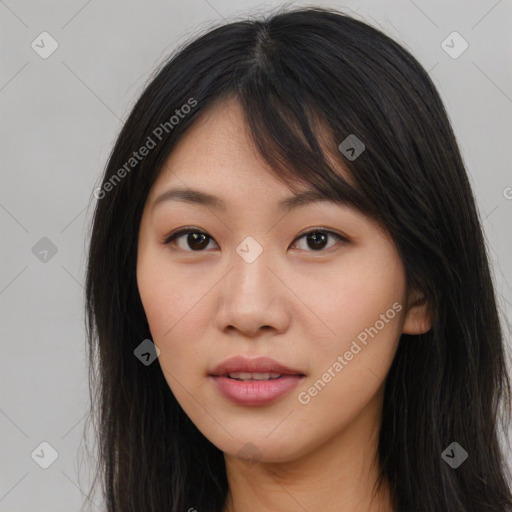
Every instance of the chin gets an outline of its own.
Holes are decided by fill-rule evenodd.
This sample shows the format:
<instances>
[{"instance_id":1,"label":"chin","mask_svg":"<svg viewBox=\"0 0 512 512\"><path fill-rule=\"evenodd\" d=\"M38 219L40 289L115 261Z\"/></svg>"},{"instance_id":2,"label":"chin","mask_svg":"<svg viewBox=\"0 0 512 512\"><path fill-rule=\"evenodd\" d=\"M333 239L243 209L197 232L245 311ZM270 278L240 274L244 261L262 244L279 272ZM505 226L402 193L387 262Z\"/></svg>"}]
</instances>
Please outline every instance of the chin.
<instances>
[{"instance_id":1,"label":"chin","mask_svg":"<svg viewBox=\"0 0 512 512\"><path fill-rule=\"evenodd\" d=\"M259 462L270 463L283 463L295 460L308 452L308 448L303 441L296 439L290 439L290 437L276 434L275 439L272 439L265 434L258 432L251 433L251 430L245 430L246 434L244 438L237 437L233 439L224 433L222 436L208 437L209 440L226 455L234 457L241 460L249 467ZM285 443L283 437L287 438Z\"/></svg>"}]
</instances>

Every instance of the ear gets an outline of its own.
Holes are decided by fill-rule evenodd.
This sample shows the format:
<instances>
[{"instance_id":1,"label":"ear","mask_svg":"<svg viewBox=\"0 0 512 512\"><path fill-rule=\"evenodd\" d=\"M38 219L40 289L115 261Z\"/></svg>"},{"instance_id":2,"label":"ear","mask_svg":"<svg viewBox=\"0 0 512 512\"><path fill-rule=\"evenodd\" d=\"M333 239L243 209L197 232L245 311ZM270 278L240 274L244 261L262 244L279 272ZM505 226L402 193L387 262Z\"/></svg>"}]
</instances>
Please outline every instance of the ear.
<instances>
[{"instance_id":1,"label":"ear","mask_svg":"<svg viewBox=\"0 0 512 512\"><path fill-rule=\"evenodd\" d=\"M409 292L408 299L407 310L402 331L405 334L412 334L414 335L426 333L431 329L432 323L432 314L425 295L414 289Z\"/></svg>"}]
</instances>

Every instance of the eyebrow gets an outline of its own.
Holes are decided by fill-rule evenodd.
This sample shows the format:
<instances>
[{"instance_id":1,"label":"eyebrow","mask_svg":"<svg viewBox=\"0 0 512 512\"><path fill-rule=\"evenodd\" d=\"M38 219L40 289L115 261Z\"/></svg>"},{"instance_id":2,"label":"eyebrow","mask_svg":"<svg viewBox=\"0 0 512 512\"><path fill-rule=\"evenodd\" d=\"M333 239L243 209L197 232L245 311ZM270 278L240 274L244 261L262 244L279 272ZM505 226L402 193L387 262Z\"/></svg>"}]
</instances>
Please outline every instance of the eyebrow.
<instances>
[{"instance_id":1,"label":"eyebrow","mask_svg":"<svg viewBox=\"0 0 512 512\"><path fill-rule=\"evenodd\" d=\"M217 196L196 189L188 188L175 188L165 191L154 199L152 208L155 209L157 205L171 201L176 201L199 205L212 208L224 212L227 210L225 201ZM315 190L308 190L283 199L278 203L279 210L284 210L288 212L315 202L326 201L337 204L347 204L346 200L334 200Z\"/></svg>"}]
</instances>

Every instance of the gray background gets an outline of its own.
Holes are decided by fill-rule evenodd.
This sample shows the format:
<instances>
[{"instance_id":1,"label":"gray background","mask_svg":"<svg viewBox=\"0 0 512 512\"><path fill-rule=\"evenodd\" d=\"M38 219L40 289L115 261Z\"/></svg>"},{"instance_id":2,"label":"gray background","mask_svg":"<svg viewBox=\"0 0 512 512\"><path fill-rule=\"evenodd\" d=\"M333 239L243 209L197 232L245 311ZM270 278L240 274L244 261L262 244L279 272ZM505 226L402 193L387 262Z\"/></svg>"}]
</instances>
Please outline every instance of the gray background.
<instances>
[{"instance_id":1,"label":"gray background","mask_svg":"<svg viewBox=\"0 0 512 512\"><path fill-rule=\"evenodd\" d=\"M0 285L2 353L0 360L0 512L79 510L94 461L83 459L81 438L85 427L84 417L89 403L83 320L83 289L88 227L95 202L92 191L98 185L108 154L123 122L151 72L174 47L214 21L265 11L282 2L258 3L249 0L127 1L83 0L42 2L17 0L0 0L0 85L2 180L0 195L0 221L2 241ZM511 221L512 214L511 131L512 105L512 2L508 0L450 1L403 0L399 1L307 2L311 5L334 6L378 27L409 49L429 72L446 106L476 193L486 233L504 322L511 317L512 248ZM450 57L441 45L451 32L458 31L470 46L457 58ZM46 30L58 43L58 49L45 60L30 46ZM49 461L50 450L39 445L46 440L59 455L48 469L42 469L36 461ZM99 495L90 510L103 510ZM42 252L51 245L58 252ZM287 5L307 5L296 1Z\"/></svg>"}]
</instances>

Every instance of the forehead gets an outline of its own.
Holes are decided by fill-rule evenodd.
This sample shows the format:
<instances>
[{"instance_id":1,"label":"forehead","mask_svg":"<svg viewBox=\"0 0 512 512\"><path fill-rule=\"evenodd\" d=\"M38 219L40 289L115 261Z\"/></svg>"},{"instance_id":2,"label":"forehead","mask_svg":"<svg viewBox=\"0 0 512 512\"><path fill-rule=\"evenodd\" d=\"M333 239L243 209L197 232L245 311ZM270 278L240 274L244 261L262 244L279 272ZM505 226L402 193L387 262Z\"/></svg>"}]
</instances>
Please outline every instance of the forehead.
<instances>
[{"instance_id":1,"label":"forehead","mask_svg":"<svg viewBox=\"0 0 512 512\"><path fill-rule=\"evenodd\" d=\"M290 197L290 191L295 194L308 192L307 200L313 199L313 187L309 183L302 181L298 177L283 181L277 178L274 172L255 147L243 114L242 107L236 99L230 98L216 103L204 110L178 141L164 164L152 189L149 200L154 200L169 188L199 188L203 191L218 191L218 195L231 196L249 189L252 198L270 197L280 201ZM347 181L352 181L350 175L339 161L335 165ZM293 206L293 201L282 206ZM212 206L216 202L210 201Z\"/></svg>"},{"instance_id":2,"label":"forehead","mask_svg":"<svg viewBox=\"0 0 512 512\"><path fill-rule=\"evenodd\" d=\"M237 101L230 99L215 104L204 110L183 135L171 152L164 165L157 182L174 183L187 178L197 183L209 184L208 188L227 185L226 180L244 179L269 178L268 174L269 168L254 147L243 118L241 107Z\"/></svg>"}]
</instances>

